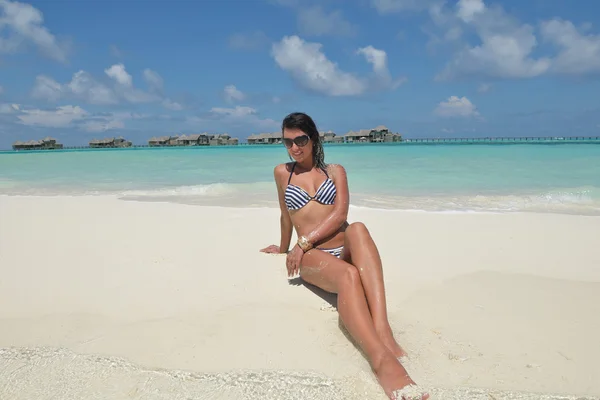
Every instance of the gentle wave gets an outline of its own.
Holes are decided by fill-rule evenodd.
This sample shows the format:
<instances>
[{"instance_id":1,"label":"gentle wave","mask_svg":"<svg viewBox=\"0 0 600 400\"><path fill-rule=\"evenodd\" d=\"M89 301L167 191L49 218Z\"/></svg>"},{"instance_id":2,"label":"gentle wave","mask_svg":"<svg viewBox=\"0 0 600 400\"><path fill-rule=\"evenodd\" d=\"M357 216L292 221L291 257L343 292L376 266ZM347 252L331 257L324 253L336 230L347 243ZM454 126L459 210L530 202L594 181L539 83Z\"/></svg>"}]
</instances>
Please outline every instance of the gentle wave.
<instances>
[{"instance_id":1,"label":"gentle wave","mask_svg":"<svg viewBox=\"0 0 600 400\"><path fill-rule=\"evenodd\" d=\"M423 196L395 196L391 195L383 196L358 194L353 197L355 206L389 210L403 210L437 212L536 212L559 213L589 215L600 215L600 188L589 187L581 188L559 189L538 193L503 194L451 195Z\"/></svg>"},{"instance_id":2,"label":"gentle wave","mask_svg":"<svg viewBox=\"0 0 600 400\"><path fill-rule=\"evenodd\" d=\"M591 215L600 215L600 188L591 186L570 188L561 188L534 193L492 194L467 194L453 193L430 195L403 195L368 193L351 193L351 207L385 210L417 211L443 213L456 212L460 213L471 212L534 212ZM154 202L166 202L193 205L205 205L231 207L279 207L275 185L271 182L237 183L223 183L128 190L117 190L113 188L57 187L44 187L20 186L5 180L0 186L0 194L11 195L56 196L67 195L71 196L112 195L124 200Z\"/></svg>"},{"instance_id":3,"label":"gentle wave","mask_svg":"<svg viewBox=\"0 0 600 400\"><path fill-rule=\"evenodd\" d=\"M0 350L0 398L18 400L59 399L63 400L98 399L124 400L129 399L162 400L256 400L260 399L271 400L280 399L347 400L382 399L386 398L373 377L365 373L354 376L331 378L317 373L293 371L236 371L220 373L205 373L176 370L145 368L118 357L89 354L77 354L65 348L5 348ZM452 388L423 388L431 394L433 399L458 400L487 400L491 399L520 400L592 400L592 397L501 391L483 388L456 387Z\"/></svg>"}]
</instances>

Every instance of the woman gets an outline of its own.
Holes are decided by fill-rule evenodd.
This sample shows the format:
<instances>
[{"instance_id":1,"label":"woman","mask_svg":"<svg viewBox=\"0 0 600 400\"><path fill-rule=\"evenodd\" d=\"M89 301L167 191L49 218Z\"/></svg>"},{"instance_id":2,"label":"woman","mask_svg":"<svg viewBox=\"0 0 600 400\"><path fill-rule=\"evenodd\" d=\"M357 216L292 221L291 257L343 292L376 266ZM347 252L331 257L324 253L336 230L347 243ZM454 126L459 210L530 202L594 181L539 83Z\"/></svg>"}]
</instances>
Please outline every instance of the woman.
<instances>
[{"instance_id":1,"label":"woman","mask_svg":"<svg viewBox=\"0 0 600 400\"><path fill-rule=\"evenodd\" d=\"M274 173L281 211L281 240L279 246L272 245L260 251L268 253L287 253L286 266L290 277L298 272L303 280L326 291L338 294L338 312L346 328L365 353L372 368L386 394L392 399L396 398L394 392L413 387L414 383L398 359L406 354L395 340L387 316L386 303L381 261L377 248L364 224L357 222L348 225L349 193L345 168L340 165L326 165L318 131L313 120L305 113L292 113L283 120L282 126L283 142L294 162L275 166ZM297 230L298 241L288 253L293 227ZM419 394L417 399L428 399L428 394ZM403 395L397 398L409 399Z\"/></svg>"}]
</instances>

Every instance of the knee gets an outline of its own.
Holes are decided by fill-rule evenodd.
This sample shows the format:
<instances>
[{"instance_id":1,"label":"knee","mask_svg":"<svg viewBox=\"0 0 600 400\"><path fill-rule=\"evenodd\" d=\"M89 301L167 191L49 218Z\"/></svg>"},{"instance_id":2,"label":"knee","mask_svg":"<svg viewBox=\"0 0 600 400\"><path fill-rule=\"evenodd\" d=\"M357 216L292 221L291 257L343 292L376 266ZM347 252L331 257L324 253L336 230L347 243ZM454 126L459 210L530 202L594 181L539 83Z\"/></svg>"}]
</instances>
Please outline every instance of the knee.
<instances>
[{"instance_id":1,"label":"knee","mask_svg":"<svg viewBox=\"0 0 600 400\"><path fill-rule=\"evenodd\" d=\"M346 234L350 237L362 237L369 236L370 234L365 224L361 222L355 222L351 224L350 224L346 230Z\"/></svg>"},{"instance_id":2,"label":"knee","mask_svg":"<svg viewBox=\"0 0 600 400\"><path fill-rule=\"evenodd\" d=\"M356 267L352 266L348 266L342 276L341 282L340 282L342 286L349 287L356 286L361 284L361 280L360 275Z\"/></svg>"}]
</instances>

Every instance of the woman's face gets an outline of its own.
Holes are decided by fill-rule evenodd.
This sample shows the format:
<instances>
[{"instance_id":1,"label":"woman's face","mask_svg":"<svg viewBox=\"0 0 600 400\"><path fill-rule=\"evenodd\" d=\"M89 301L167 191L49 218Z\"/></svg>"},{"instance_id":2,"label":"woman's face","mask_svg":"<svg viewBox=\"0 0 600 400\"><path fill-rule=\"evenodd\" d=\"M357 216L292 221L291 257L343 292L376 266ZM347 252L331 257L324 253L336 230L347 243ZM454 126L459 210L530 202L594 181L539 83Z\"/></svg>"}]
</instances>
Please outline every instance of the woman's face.
<instances>
[{"instance_id":1,"label":"woman's face","mask_svg":"<svg viewBox=\"0 0 600 400\"><path fill-rule=\"evenodd\" d=\"M313 145L312 141L306 133L298 129L284 129L282 140L289 154L295 161L300 162L307 160L312 160L313 155L312 154Z\"/></svg>"}]
</instances>

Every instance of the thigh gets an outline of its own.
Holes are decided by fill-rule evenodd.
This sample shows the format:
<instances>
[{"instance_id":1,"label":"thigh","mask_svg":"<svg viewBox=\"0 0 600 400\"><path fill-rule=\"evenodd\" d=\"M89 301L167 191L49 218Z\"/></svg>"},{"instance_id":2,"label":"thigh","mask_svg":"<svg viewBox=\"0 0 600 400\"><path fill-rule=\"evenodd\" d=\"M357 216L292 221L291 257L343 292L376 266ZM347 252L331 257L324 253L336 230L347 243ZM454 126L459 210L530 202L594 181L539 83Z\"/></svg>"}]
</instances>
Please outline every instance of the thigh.
<instances>
[{"instance_id":1,"label":"thigh","mask_svg":"<svg viewBox=\"0 0 600 400\"><path fill-rule=\"evenodd\" d=\"M303 256L300 267L300 277L305 281L322 289L331 293L338 293L338 287L339 283L348 273L350 269L357 269L345 261L319 249L312 249Z\"/></svg>"}]
</instances>

